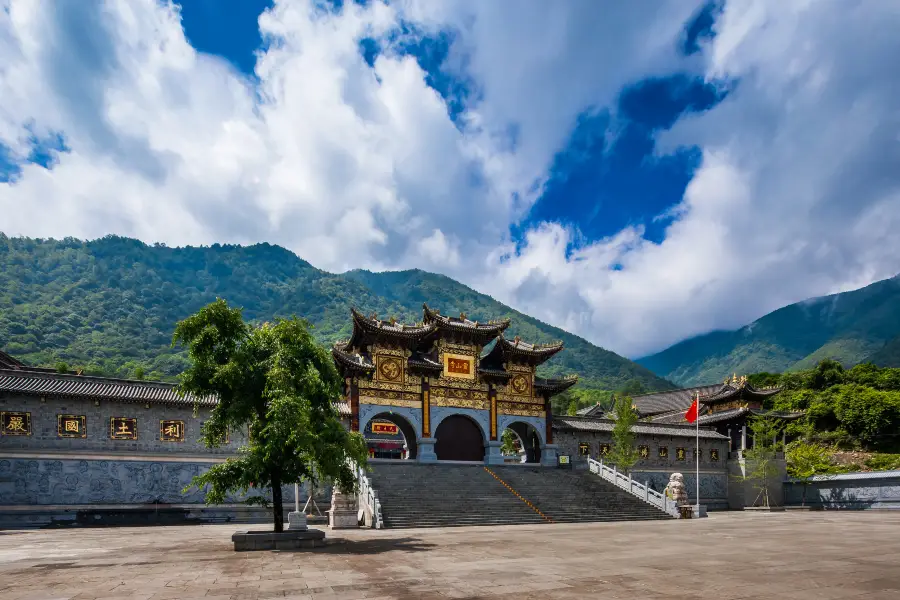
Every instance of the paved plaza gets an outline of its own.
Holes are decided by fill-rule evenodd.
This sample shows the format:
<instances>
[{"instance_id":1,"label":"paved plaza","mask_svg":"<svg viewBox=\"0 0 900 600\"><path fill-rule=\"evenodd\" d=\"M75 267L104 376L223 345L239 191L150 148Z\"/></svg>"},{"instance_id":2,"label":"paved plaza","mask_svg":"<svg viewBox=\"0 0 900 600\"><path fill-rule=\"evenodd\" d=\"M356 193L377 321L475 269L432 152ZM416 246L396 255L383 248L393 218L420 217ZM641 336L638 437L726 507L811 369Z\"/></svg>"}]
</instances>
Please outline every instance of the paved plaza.
<instances>
[{"instance_id":1,"label":"paved plaza","mask_svg":"<svg viewBox=\"0 0 900 600\"><path fill-rule=\"evenodd\" d=\"M230 538L234 525L10 531L0 532L0 596L3 600L120 598L147 599L384 598L422 599L437 598L588 598L835 599L839 598L900 599L900 514L887 512L792 512L779 514L718 513L705 520L404 530L329 532L329 546L318 551L233 553Z\"/></svg>"}]
</instances>

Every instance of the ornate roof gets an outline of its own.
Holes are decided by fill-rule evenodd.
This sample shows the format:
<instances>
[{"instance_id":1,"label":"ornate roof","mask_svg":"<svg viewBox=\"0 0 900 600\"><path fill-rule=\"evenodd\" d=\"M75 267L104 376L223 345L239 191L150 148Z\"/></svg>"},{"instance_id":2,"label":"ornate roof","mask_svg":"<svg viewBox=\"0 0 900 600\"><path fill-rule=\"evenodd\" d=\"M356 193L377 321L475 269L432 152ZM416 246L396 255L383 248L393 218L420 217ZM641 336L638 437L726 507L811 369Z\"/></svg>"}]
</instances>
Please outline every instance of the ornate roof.
<instances>
[{"instance_id":1,"label":"ornate roof","mask_svg":"<svg viewBox=\"0 0 900 600\"><path fill-rule=\"evenodd\" d=\"M564 378L545 378L535 377L534 386L535 390L540 392L547 393L551 395L559 394L577 383L578 379L577 375L571 375Z\"/></svg>"},{"instance_id":2,"label":"ornate roof","mask_svg":"<svg viewBox=\"0 0 900 600\"><path fill-rule=\"evenodd\" d=\"M803 416L804 412L785 412L779 411L758 409L745 407L736 408L702 415L699 419L701 425L719 423L737 419L746 415L755 416L771 417L780 420L794 420Z\"/></svg>"},{"instance_id":3,"label":"ornate roof","mask_svg":"<svg viewBox=\"0 0 900 600\"><path fill-rule=\"evenodd\" d=\"M464 312L459 317L441 316L440 311L429 308L427 304L423 304L423 320L426 325L432 325L443 330L467 337L475 343L483 346L501 334L510 324L510 319L493 320L483 323L469 319Z\"/></svg>"},{"instance_id":4,"label":"ornate roof","mask_svg":"<svg viewBox=\"0 0 900 600\"><path fill-rule=\"evenodd\" d=\"M7 369L19 369L25 367L24 363L21 362L5 352L0 349L0 368Z\"/></svg>"},{"instance_id":5,"label":"ornate roof","mask_svg":"<svg viewBox=\"0 0 900 600\"><path fill-rule=\"evenodd\" d=\"M374 371L374 365L369 358L357 352L353 352L350 348L348 342L337 342L332 349L332 354L338 367L342 372L365 373Z\"/></svg>"},{"instance_id":6,"label":"ornate roof","mask_svg":"<svg viewBox=\"0 0 900 600\"><path fill-rule=\"evenodd\" d=\"M602 417L606 412L600 403L596 403L596 404L583 408L577 410L575 416L588 417Z\"/></svg>"},{"instance_id":7,"label":"ornate roof","mask_svg":"<svg viewBox=\"0 0 900 600\"><path fill-rule=\"evenodd\" d=\"M379 339L383 340L388 339L404 347L413 347L417 345L425 338L436 331L437 327L433 324L415 325L402 324L392 318L388 320L381 320L374 314L367 317L353 307L351 311L353 322L353 334L342 349L348 351L353 348L363 348L374 340Z\"/></svg>"},{"instance_id":8,"label":"ornate roof","mask_svg":"<svg viewBox=\"0 0 900 600\"><path fill-rule=\"evenodd\" d=\"M211 396L200 398L179 394L175 384L137 380L118 379L41 371L0 369L0 392L12 393L35 396L43 396L142 403L155 403L173 405L193 405L196 401L202 406L213 406L217 404L217 399Z\"/></svg>"},{"instance_id":9,"label":"ornate roof","mask_svg":"<svg viewBox=\"0 0 900 600\"><path fill-rule=\"evenodd\" d=\"M733 400L753 400L760 401L781 391L781 388L775 387L771 388L757 389L750 384L745 376L739 378L735 375L731 378L726 380L716 391L706 394L701 394L700 400L702 403L709 404Z\"/></svg>"},{"instance_id":10,"label":"ornate roof","mask_svg":"<svg viewBox=\"0 0 900 600\"><path fill-rule=\"evenodd\" d=\"M632 399L641 417L659 415L676 411L685 411L691 404L698 393L702 397L720 389L721 385L708 385L633 396Z\"/></svg>"},{"instance_id":11,"label":"ornate roof","mask_svg":"<svg viewBox=\"0 0 900 600\"><path fill-rule=\"evenodd\" d=\"M428 371L441 372L443 368L442 364L435 359L434 357L422 352L414 352L408 360L408 366L412 369L426 370Z\"/></svg>"},{"instance_id":12,"label":"ornate roof","mask_svg":"<svg viewBox=\"0 0 900 600\"><path fill-rule=\"evenodd\" d=\"M502 334L497 337L496 343L490 351L482 357L482 361L492 365L500 365L508 361L523 363L531 365L538 365L544 362L563 349L563 341L547 344L534 344L522 341L517 336L512 340L508 340Z\"/></svg>"}]
</instances>

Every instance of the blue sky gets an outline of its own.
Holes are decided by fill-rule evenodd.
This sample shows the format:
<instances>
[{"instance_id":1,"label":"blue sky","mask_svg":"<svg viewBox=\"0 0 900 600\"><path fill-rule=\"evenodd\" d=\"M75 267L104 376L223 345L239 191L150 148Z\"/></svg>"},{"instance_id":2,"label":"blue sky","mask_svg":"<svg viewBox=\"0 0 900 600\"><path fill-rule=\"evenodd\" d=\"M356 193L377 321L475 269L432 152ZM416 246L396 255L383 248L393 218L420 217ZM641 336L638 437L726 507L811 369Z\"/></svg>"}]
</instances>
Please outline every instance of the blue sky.
<instances>
[{"instance_id":1,"label":"blue sky","mask_svg":"<svg viewBox=\"0 0 900 600\"><path fill-rule=\"evenodd\" d=\"M513 12L503 2L447 1L185 0L178 4L149 0L95 4L64 0L43 7L24 0L0 0L0 140L0 230L12 235L90 238L113 233L171 245L273 242L328 270L421 268L449 275L508 304L631 357L653 352L686 337L719 328L736 328L776 308L804 298L854 288L896 273L900 244L893 233L900 222L898 72L900 15L879 3L803 3L660 0L652 6L589 0L556 3L523 0Z\"/></svg>"},{"instance_id":2,"label":"blue sky","mask_svg":"<svg viewBox=\"0 0 900 600\"><path fill-rule=\"evenodd\" d=\"M673 73L667 76L637 80L621 90L614 106L592 106L580 116L567 144L554 158L547 186L526 218L510 229L514 238L542 221L556 221L577 227L587 242L613 235L628 225L645 226L648 240L661 241L667 220L658 217L679 203L699 159L697 148L685 148L670 156L654 157L655 133L670 127L682 114L709 109L726 95L698 74ZM185 36L196 50L220 56L248 77L253 78L257 52L264 46L257 23L258 16L273 5L269 0L181 0L180 5ZM426 83L444 98L449 115L456 118L466 97L478 91L466 78L442 71L453 35L443 30L403 45L402 52L414 57L424 72ZM717 2L705 4L684 26L683 36L678 42L678 50L684 54L699 53L699 43L715 37L711 29ZM359 48L370 65L379 52L379 44L371 38L362 39ZM611 127L621 131L614 141L607 138ZM340 10L341 1L327 4Z\"/></svg>"}]
</instances>

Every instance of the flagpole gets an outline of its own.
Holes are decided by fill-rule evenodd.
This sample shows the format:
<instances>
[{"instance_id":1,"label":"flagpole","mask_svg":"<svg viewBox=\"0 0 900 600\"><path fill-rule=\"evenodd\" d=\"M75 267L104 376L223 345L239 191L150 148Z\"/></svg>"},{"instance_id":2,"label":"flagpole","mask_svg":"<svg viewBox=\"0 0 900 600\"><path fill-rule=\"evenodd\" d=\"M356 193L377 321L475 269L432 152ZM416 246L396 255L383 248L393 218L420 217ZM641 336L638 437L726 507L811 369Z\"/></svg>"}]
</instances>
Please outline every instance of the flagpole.
<instances>
[{"instance_id":1,"label":"flagpole","mask_svg":"<svg viewBox=\"0 0 900 600\"><path fill-rule=\"evenodd\" d=\"M697 392L696 397L697 408L696 419L696 488L696 511L695 518L699 518L700 514L700 479L699 477L700 473L699 469L700 461L699 428L699 392Z\"/></svg>"}]
</instances>

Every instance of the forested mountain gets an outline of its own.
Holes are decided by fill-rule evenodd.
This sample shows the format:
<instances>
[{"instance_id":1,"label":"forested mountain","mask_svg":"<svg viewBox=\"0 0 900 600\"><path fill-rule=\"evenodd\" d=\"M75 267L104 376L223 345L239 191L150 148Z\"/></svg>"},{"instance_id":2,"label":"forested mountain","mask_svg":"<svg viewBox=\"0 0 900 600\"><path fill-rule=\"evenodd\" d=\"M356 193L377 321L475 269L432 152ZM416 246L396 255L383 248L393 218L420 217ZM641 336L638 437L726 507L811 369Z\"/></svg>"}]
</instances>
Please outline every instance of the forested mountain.
<instances>
[{"instance_id":1,"label":"forested mountain","mask_svg":"<svg viewBox=\"0 0 900 600\"><path fill-rule=\"evenodd\" d=\"M881 366L900 367L900 275L853 291L812 299L781 308L736 331L718 331L685 340L661 352L636 361L663 377L682 386L697 385L719 381L732 373L777 372L810 368L823 359L832 358L847 367L870 360Z\"/></svg>"},{"instance_id":2,"label":"forested mountain","mask_svg":"<svg viewBox=\"0 0 900 600\"><path fill-rule=\"evenodd\" d=\"M612 390L628 387L646 390L669 389L671 384L637 364L568 333L520 313L449 278L420 271L376 273L359 271L336 275L317 269L281 247L264 244L245 247L231 245L173 248L112 236L92 241L13 238L0 234L0 348L33 365L53 366L61 363L108 375L172 378L186 366L182 350L170 346L174 324L219 296L244 309L245 316L256 321L295 314L310 320L320 341L327 343L350 336L350 307L409 322L421 321L423 301L449 315L464 312L479 320L508 317L513 320L508 334L539 342L563 339L568 347L545 366L545 374L577 373L581 378L580 388Z\"/></svg>"}]
</instances>

